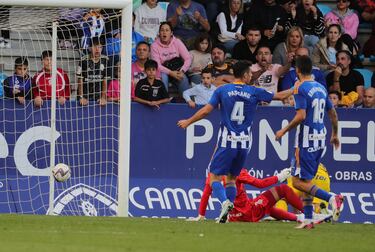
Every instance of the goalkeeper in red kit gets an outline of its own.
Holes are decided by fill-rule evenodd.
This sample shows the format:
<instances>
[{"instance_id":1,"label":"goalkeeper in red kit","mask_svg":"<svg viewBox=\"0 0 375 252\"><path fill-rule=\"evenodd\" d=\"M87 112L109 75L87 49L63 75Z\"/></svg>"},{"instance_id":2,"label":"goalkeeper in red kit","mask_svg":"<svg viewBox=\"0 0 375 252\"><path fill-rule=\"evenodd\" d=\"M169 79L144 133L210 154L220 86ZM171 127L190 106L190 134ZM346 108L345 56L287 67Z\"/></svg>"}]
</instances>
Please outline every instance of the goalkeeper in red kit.
<instances>
[{"instance_id":1,"label":"goalkeeper in red kit","mask_svg":"<svg viewBox=\"0 0 375 252\"><path fill-rule=\"evenodd\" d=\"M285 184L275 186L264 192L254 199L250 199L247 194L244 185L246 184L254 186L258 188L265 188L283 181L287 179L291 174L291 168L286 168L279 173L278 175L262 179L258 179L248 174L247 169L242 169L236 180L237 194L234 203L234 209L229 214L229 222L256 222L262 219L266 214L278 220L284 220L297 221L297 215L275 207L274 206L279 199L284 199L295 208L303 212L303 204L299 197L294 193L292 189ZM204 190L199 207L199 216L191 220L203 220L204 218L209 198L212 192L212 189L209 183L210 177L210 173L207 178Z\"/></svg>"}]
</instances>

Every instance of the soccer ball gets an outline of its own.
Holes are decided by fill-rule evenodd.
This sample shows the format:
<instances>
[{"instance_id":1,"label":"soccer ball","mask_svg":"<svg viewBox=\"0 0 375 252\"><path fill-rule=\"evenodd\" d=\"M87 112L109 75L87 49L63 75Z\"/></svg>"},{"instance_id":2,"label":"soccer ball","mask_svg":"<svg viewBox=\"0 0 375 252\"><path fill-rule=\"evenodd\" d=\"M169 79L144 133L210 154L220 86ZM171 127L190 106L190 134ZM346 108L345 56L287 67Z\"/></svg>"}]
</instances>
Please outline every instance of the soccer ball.
<instances>
[{"instance_id":1,"label":"soccer ball","mask_svg":"<svg viewBox=\"0 0 375 252\"><path fill-rule=\"evenodd\" d=\"M52 171L54 177L56 181L60 182L64 182L68 179L69 179L71 175L71 171L68 165L61 163L57 164L56 164Z\"/></svg>"}]
</instances>

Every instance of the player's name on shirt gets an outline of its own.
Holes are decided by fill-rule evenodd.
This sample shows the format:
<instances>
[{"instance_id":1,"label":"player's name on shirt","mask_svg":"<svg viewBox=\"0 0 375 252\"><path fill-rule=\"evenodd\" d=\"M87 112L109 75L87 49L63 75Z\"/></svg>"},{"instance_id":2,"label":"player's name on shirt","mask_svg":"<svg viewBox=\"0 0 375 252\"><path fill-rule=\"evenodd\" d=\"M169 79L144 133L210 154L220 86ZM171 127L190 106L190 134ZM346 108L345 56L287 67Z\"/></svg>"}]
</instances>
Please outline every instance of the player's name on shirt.
<instances>
[{"instance_id":1,"label":"player's name on shirt","mask_svg":"<svg viewBox=\"0 0 375 252\"><path fill-rule=\"evenodd\" d=\"M316 92L320 92L324 94L325 97L326 95L326 90L324 88L318 87L314 87L310 89L308 93L308 94L311 98Z\"/></svg>"},{"instance_id":2,"label":"player's name on shirt","mask_svg":"<svg viewBox=\"0 0 375 252\"><path fill-rule=\"evenodd\" d=\"M251 94L247 92L235 90L230 91L228 92L228 96L232 97L233 96L240 96L246 98L250 98L251 96Z\"/></svg>"}]
</instances>

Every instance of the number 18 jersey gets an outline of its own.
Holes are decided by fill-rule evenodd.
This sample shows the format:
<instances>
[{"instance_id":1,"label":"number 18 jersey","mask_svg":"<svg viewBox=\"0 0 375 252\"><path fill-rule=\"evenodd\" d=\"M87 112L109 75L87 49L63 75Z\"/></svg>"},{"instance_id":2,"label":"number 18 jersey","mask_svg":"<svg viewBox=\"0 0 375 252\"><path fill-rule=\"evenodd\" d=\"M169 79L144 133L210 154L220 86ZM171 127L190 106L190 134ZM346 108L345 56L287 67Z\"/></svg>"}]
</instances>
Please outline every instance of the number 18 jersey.
<instances>
[{"instance_id":1,"label":"number 18 jersey","mask_svg":"<svg viewBox=\"0 0 375 252\"><path fill-rule=\"evenodd\" d=\"M274 94L263 89L243 84L238 84L235 83L231 84L227 84L220 87L214 92L209 102L213 107L217 107L220 103L221 123L218 138L218 147L237 149L249 149L251 146L251 128L256 110L257 104L261 101L269 102L273 99Z\"/></svg>"}]
</instances>

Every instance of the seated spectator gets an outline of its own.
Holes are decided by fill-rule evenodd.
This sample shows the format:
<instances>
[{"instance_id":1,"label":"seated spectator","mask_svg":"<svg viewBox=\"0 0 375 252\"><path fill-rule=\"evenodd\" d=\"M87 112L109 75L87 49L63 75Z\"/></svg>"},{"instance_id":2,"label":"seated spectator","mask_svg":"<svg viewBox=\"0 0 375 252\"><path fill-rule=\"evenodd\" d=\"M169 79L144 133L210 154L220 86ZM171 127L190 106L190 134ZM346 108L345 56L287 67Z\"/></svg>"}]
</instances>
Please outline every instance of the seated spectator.
<instances>
[{"instance_id":1,"label":"seated spectator","mask_svg":"<svg viewBox=\"0 0 375 252\"><path fill-rule=\"evenodd\" d=\"M201 72L211 61L211 55L210 53L212 48L212 44L211 39L207 33L203 33L198 37L197 38L194 45L194 50L189 51L190 54L192 58L192 62L188 72L189 78L192 85L198 84L201 83Z\"/></svg>"},{"instance_id":2,"label":"seated spectator","mask_svg":"<svg viewBox=\"0 0 375 252\"><path fill-rule=\"evenodd\" d=\"M89 101L96 101L100 105L104 106L107 102L106 98L107 96L107 78L108 80L107 71L108 57L102 54L102 44L99 38L93 38L92 42L92 46L90 48L90 54L83 56L76 72L78 80L78 97L80 105L87 106Z\"/></svg>"},{"instance_id":3,"label":"seated spectator","mask_svg":"<svg viewBox=\"0 0 375 252\"><path fill-rule=\"evenodd\" d=\"M252 81L255 85L265 89L266 90L277 94L277 89L279 78L285 74L289 70L293 58L290 56L286 65L282 66L278 64L272 64L272 54L270 48L266 46L261 46L258 51L256 58L258 63L252 65L250 68L252 72Z\"/></svg>"},{"instance_id":4,"label":"seated spectator","mask_svg":"<svg viewBox=\"0 0 375 252\"><path fill-rule=\"evenodd\" d=\"M340 92L338 91L330 91L329 94L329 100L330 100L332 104L335 108L340 107L341 102L341 98L342 96Z\"/></svg>"},{"instance_id":5,"label":"seated spectator","mask_svg":"<svg viewBox=\"0 0 375 252\"><path fill-rule=\"evenodd\" d=\"M153 107L155 107L159 109L161 104L168 103L170 100L168 93L164 86L163 82L155 78L156 77L156 73L158 66L157 62L153 60L147 60L145 63L145 70L147 77L139 81L136 87L134 101Z\"/></svg>"},{"instance_id":6,"label":"seated spectator","mask_svg":"<svg viewBox=\"0 0 375 252\"><path fill-rule=\"evenodd\" d=\"M204 69L201 74L202 76L202 83L195 86L189 89L184 91L183 96L183 97L188 104L191 108L195 108L197 104L198 105L206 105L209 101L213 93L216 89L217 88L213 85L213 81L212 72L208 69ZM194 101L190 98L194 96Z\"/></svg>"},{"instance_id":7,"label":"seated spectator","mask_svg":"<svg viewBox=\"0 0 375 252\"><path fill-rule=\"evenodd\" d=\"M238 60L247 60L253 63L257 62L256 61L256 56L259 45L261 38L261 32L259 28L255 27L249 27L247 31L246 30L245 40L243 40L239 42L234 46L233 51L232 58Z\"/></svg>"},{"instance_id":8,"label":"seated spectator","mask_svg":"<svg viewBox=\"0 0 375 252\"><path fill-rule=\"evenodd\" d=\"M292 95L282 101L283 105L286 106L294 107L295 105L294 96Z\"/></svg>"},{"instance_id":9,"label":"seated spectator","mask_svg":"<svg viewBox=\"0 0 375 252\"><path fill-rule=\"evenodd\" d=\"M150 55L150 46L147 42L143 41L142 41L137 44L135 53L136 55L136 61L132 63L131 69L132 73L132 81L134 85L135 86L136 86L139 80L142 79L146 78L146 74L144 70L144 63L149 59ZM156 76L157 79L161 79L161 74L159 69L157 69Z\"/></svg>"},{"instance_id":10,"label":"seated spectator","mask_svg":"<svg viewBox=\"0 0 375 252\"><path fill-rule=\"evenodd\" d=\"M184 91L189 88L189 82L185 74L188 70L191 64L191 57L187 49L180 39L173 36L172 27L169 22L161 23L159 30L159 38L157 38L151 46L151 58L157 62L161 72L161 77L167 91L170 79L173 83L177 84L178 90L181 96Z\"/></svg>"},{"instance_id":11,"label":"seated spectator","mask_svg":"<svg viewBox=\"0 0 375 252\"><path fill-rule=\"evenodd\" d=\"M366 108L370 108L375 109L375 89L374 87L370 87L365 90L363 100L363 104L359 107Z\"/></svg>"},{"instance_id":12,"label":"seated spectator","mask_svg":"<svg viewBox=\"0 0 375 252\"><path fill-rule=\"evenodd\" d=\"M191 0L172 0L168 6L167 11L167 21L171 23L175 36L176 36L182 39L188 49L193 49L194 40L202 30L206 32L210 31L210 25L208 21L205 9L202 5Z\"/></svg>"},{"instance_id":13,"label":"seated spectator","mask_svg":"<svg viewBox=\"0 0 375 252\"><path fill-rule=\"evenodd\" d=\"M52 51L47 50L42 52L41 58L42 64L42 70L35 74L32 80L32 88L34 103L36 107L41 107L43 103L43 100L50 100L52 96L52 87L51 83L52 73ZM70 98L70 84L68 76L61 68L57 68L56 83L56 98L60 105L64 105L66 101Z\"/></svg>"},{"instance_id":14,"label":"seated spectator","mask_svg":"<svg viewBox=\"0 0 375 252\"><path fill-rule=\"evenodd\" d=\"M312 58L313 64L320 68L327 75L328 73L336 68L336 53L341 50L350 50L340 39L341 35L341 27L336 24L331 24L327 30L327 34L325 38L320 39L314 49L312 54Z\"/></svg>"},{"instance_id":15,"label":"seated spectator","mask_svg":"<svg viewBox=\"0 0 375 252\"><path fill-rule=\"evenodd\" d=\"M145 40L150 44L157 38L158 32L157 32L161 22L166 21L166 12L163 8L158 5L158 0L146 0L143 4L136 9L134 13L136 17L134 24L134 30L139 33L143 35Z\"/></svg>"},{"instance_id":16,"label":"seated spectator","mask_svg":"<svg viewBox=\"0 0 375 252\"><path fill-rule=\"evenodd\" d=\"M362 103L362 99L364 91L364 80L362 75L357 71L350 68L351 60L351 55L349 51L342 50L336 53L337 66L334 71L328 74L326 78L327 84L329 91L337 91L343 93L342 101L343 99L343 104L347 104L349 107L354 104L358 105ZM344 102L346 98L349 101ZM349 94L353 92L357 94ZM345 97L346 94L349 97Z\"/></svg>"},{"instance_id":17,"label":"seated spectator","mask_svg":"<svg viewBox=\"0 0 375 252\"><path fill-rule=\"evenodd\" d=\"M107 101L118 102L120 102L120 88L121 68L121 64L122 63L118 62L115 68L116 68L116 79L111 80L108 85L107 94ZM135 95L134 94L135 90L134 89L134 85L132 80L131 87L131 98L133 99Z\"/></svg>"},{"instance_id":18,"label":"seated spectator","mask_svg":"<svg viewBox=\"0 0 375 252\"><path fill-rule=\"evenodd\" d=\"M354 50L358 51L358 47L354 41L357 37L358 30L359 24L359 19L358 15L354 11L349 9L350 0L337 0L336 3L337 9L333 10L325 15L324 20L325 18L325 24L327 28L332 24L336 24L340 25L342 29L342 33L341 40L349 47L349 51L352 52Z\"/></svg>"},{"instance_id":19,"label":"seated spectator","mask_svg":"<svg viewBox=\"0 0 375 252\"><path fill-rule=\"evenodd\" d=\"M292 66L287 74L285 74L280 87L280 91L286 90L294 86L294 84L298 81L298 77L295 70L294 65L295 59L302 56L308 56L309 52L307 48L303 47L297 49L294 60L293 59ZM313 66L312 71L312 76L314 79L316 81L323 85L323 86L327 88L326 81L323 72L317 67Z\"/></svg>"},{"instance_id":20,"label":"seated spectator","mask_svg":"<svg viewBox=\"0 0 375 252\"><path fill-rule=\"evenodd\" d=\"M216 87L218 87L223 84L227 83L231 83L234 79L233 71L232 66L230 63L226 63L225 60L226 53L226 49L223 45L217 44L219 45L214 46L211 52L211 54L212 64L210 64L206 67L212 72L214 78L214 82L213 82Z\"/></svg>"},{"instance_id":21,"label":"seated spectator","mask_svg":"<svg viewBox=\"0 0 375 252\"><path fill-rule=\"evenodd\" d=\"M247 13L245 13L244 22L244 29L247 30L250 26L255 26L260 28L262 32L262 43L270 47L272 52L276 45L284 41L285 39L285 32L284 28L287 16L287 14L281 6L277 4L275 0L263 0L263 3L257 3L252 5Z\"/></svg>"},{"instance_id":22,"label":"seated spectator","mask_svg":"<svg viewBox=\"0 0 375 252\"><path fill-rule=\"evenodd\" d=\"M27 58L21 57L15 58L15 70L13 75L6 78L3 83L4 91L4 97L9 98L15 99L21 104L25 104L25 100L31 100L32 96L31 87L32 89L31 79L28 73L28 62Z\"/></svg>"},{"instance_id":23,"label":"seated spectator","mask_svg":"<svg viewBox=\"0 0 375 252\"><path fill-rule=\"evenodd\" d=\"M81 40L81 43L80 48L83 49L83 52L85 55L89 47L91 47L91 43L92 38L96 37L100 37L103 33L104 35L105 25L103 16L101 13L101 9L92 9L86 13L83 17L81 23L82 30L83 32L83 36Z\"/></svg>"},{"instance_id":24,"label":"seated spectator","mask_svg":"<svg viewBox=\"0 0 375 252\"><path fill-rule=\"evenodd\" d=\"M363 47L363 53L366 57L370 57L371 55L375 55L375 45L374 47L375 41L375 5L374 1L368 0L363 0L358 2L363 9L363 13L362 11L361 17L367 22L371 23L372 25L372 30L371 34L369 38L366 42Z\"/></svg>"},{"instance_id":25,"label":"seated spectator","mask_svg":"<svg viewBox=\"0 0 375 252\"><path fill-rule=\"evenodd\" d=\"M227 8L217 16L216 22L215 27L216 25L216 32L215 36L217 36L217 40L221 42L226 48L228 52L232 54L232 49L236 43L245 39L245 37L241 34L242 30L243 22L243 15L240 11L242 7L242 0L229 0L229 4Z\"/></svg>"},{"instance_id":26,"label":"seated spectator","mask_svg":"<svg viewBox=\"0 0 375 252\"><path fill-rule=\"evenodd\" d=\"M217 16L224 7L227 0L197 0L195 1L203 5L205 8L208 20L211 25L213 25L216 21Z\"/></svg>"},{"instance_id":27,"label":"seated spectator","mask_svg":"<svg viewBox=\"0 0 375 252\"><path fill-rule=\"evenodd\" d=\"M286 40L286 42L283 42L277 45L273 53L272 63L277 64L283 65L287 64L288 55L289 55L294 58L297 49L303 47L304 42L303 38L303 34L301 28L297 27L292 27L288 32Z\"/></svg>"},{"instance_id":28,"label":"seated spectator","mask_svg":"<svg viewBox=\"0 0 375 252\"><path fill-rule=\"evenodd\" d=\"M305 45L311 51L319 40L324 34L325 28L324 23L324 19L323 15L316 5L316 0L302 0L302 2L297 5L296 9L292 9L286 24L286 29L288 30L294 26L299 26L302 30L304 35L305 35L304 39Z\"/></svg>"}]
</instances>

